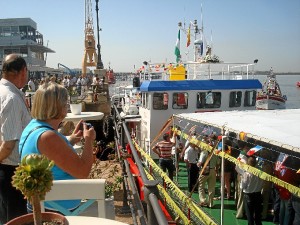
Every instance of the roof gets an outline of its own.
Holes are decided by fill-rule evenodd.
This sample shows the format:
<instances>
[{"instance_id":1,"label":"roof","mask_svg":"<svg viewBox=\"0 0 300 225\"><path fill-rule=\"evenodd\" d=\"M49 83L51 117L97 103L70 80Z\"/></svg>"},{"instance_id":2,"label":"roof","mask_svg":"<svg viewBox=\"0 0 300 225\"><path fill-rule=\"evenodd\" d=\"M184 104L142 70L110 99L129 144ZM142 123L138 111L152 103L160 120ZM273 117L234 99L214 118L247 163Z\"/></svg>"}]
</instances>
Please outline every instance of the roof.
<instances>
[{"instance_id":1,"label":"roof","mask_svg":"<svg viewBox=\"0 0 300 225\"><path fill-rule=\"evenodd\" d=\"M242 111L233 111L198 113L190 113L176 115L186 119L195 120L221 128L224 124L226 129L233 131L246 132L248 137L252 137L293 151L300 153L300 109L287 109L283 110L264 110Z\"/></svg>"},{"instance_id":2,"label":"roof","mask_svg":"<svg viewBox=\"0 0 300 225\"><path fill-rule=\"evenodd\" d=\"M159 91L182 90L220 90L243 89L261 89L262 85L259 80L255 79L249 80L183 80L175 81L163 80L159 80L143 81L140 87L140 91L144 92L155 91Z\"/></svg>"}]
</instances>

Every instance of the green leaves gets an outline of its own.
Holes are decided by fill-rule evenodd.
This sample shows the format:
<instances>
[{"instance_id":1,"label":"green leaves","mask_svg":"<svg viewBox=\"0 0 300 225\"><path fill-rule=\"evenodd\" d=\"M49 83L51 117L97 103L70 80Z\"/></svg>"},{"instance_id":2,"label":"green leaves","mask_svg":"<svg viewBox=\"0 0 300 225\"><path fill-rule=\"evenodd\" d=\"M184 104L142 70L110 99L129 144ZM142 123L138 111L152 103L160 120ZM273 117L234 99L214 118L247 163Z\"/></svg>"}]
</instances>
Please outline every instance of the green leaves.
<instances>
[{"instance_id":1,"label":"green leaves","mask_svg":"<svg viewBox=\"0 0 300 225\"><path fill-rule=\"evenodd\" d=\"M23 196L24 195L30 202L33 195L38 195L41 200L44 200L47 192L51 190L53 178L51 170L54 165L54 162L47 159L44 155L35 154L31 154L26 156L22 159L21 164L17 167L14 175L12 178L12 185L22 192Z\"/></svg>"}]
</instances>

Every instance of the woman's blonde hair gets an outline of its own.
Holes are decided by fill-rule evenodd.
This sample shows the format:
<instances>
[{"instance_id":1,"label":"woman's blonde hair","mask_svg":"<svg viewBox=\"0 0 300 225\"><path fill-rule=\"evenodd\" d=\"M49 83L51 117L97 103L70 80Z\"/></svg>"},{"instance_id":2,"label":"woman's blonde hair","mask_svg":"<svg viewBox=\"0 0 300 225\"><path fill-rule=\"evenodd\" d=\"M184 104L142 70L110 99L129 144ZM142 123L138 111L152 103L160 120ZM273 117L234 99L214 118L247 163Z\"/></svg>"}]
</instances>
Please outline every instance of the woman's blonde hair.
<instances>
[{"instance_id":1,"label":"woman's blonde hair","mask_svg":"<svg viewBox=\"0 0 300 225\"><path fill-rule=\"evenodd\" d=\"M52 82L48 83L45 83L39 86L39 87L34 96L31 114L33 118L40 120L54 119L58 119L64 116L63 111L67 104L68 97L68 93L67 89L60 85L56 83L50 83Z\"/></svg>"}]
</instances>

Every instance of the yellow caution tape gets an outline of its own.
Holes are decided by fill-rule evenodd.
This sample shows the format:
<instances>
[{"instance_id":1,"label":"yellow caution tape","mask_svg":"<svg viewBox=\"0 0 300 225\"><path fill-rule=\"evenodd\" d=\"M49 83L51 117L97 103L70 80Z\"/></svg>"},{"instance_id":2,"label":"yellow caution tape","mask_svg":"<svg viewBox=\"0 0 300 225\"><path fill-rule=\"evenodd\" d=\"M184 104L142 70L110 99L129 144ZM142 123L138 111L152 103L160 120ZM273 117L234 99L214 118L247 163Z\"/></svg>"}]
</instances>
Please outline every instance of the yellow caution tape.
<instances>
[{"instance_id":1,"label":"yellow caution tape","mask_svg":"<svg viewBox=\"0 0 300 225\"><path fill-rule=\"evenodd\" d=\"M191 212L205 224L210 225L216 225L216 223L199 208L198 208L196 204L181 191L172 181L165 172L163 172L160 168L146 152L142 149L140 147L137 142L136 143L134 139L133 141L135 147L148 162L149 164L155 172L159 174L160 177L164 179L165 182L173 193L189 208Z\"/></svg>"},{"instance_id":2,"label":"yellow caution tape","mask_svg":"<svg viewBox=\"0 0 300 225\"><path fill-rule=\"evenodd\" d=\"M232 162L242 168L243 170L253 174L257 176L266 181L269 181L274 183L287 189L293 194L299 197L300 197L300 188L286 182L278 178L264 172L254 167L252 167L246 164L241 162L232 156L224 152L220 152L217 154L216 154L216 152L213 153L219 156L222 157ZM195 144L202 149L206 149L211 152L212 148L212 147L207 144L189 136L189 135L175 128L175 132L179 135L185 139L190 141L190 142Z\"/></svg>"},{"instance_id":3,"label":"yellow caution tape","mask_svg":"<svg viewBox=\"0 0 300 225\"><path fill-rule=\"evenodd\" d=\"M189 220L177 205L165 190L161 185L158 185L159 192L162 194L168 204L179 217L183 222L185 224L190 224L190 222ZM146 173L149 180L154 180L154 178L145 170Z\"/></svg>"}]
</instances>

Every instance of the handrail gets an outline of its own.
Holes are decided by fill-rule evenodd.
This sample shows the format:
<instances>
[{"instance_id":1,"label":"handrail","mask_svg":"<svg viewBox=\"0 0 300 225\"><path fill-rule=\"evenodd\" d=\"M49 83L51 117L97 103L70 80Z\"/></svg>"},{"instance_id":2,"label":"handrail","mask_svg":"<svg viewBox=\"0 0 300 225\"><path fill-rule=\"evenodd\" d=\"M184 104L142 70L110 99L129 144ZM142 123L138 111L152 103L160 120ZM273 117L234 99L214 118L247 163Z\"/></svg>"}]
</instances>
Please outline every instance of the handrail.
<instances>
[{"instance_id":1,"label":"handrail","mask_svg":"<svg viewBox=\"0 0 300 225\"><path fill-rule=\"evenodd\" d=\"M115 114L115 116L119 121L123 128L124 135L125 135L127 139L131 149L133 157L138 168L139 172L139 173L144 184L144 192L145 200L147 204L147 217L148 223L146 224L153 225L167 225L168 223L161 208L158 203L158 200L154 200L156 199L151 195L157 195L158 197L158 188L157 186L159 182L154 180L149 180L144 170L143 165L140 159L136 149L132 142L130 133L129 132L126 125L125 121L121 118L115 105L113 105ZM130 177L130 170L126 172Z\"/></svg>"}]
</instances>

